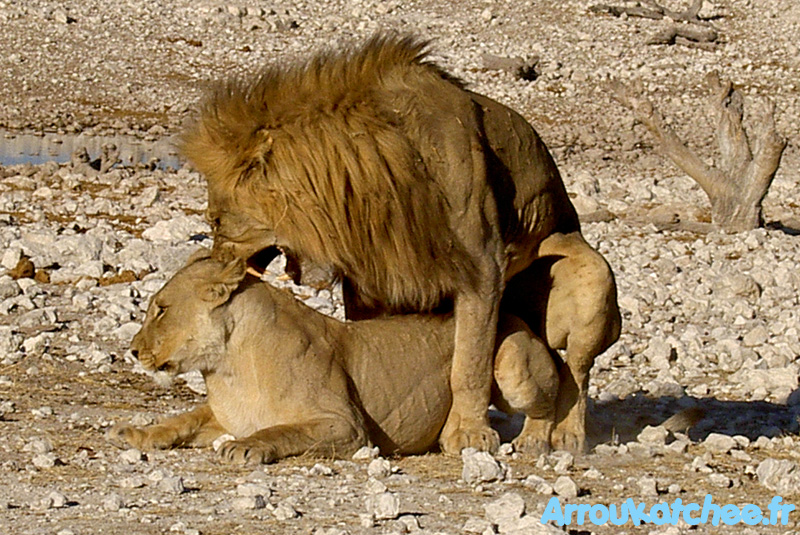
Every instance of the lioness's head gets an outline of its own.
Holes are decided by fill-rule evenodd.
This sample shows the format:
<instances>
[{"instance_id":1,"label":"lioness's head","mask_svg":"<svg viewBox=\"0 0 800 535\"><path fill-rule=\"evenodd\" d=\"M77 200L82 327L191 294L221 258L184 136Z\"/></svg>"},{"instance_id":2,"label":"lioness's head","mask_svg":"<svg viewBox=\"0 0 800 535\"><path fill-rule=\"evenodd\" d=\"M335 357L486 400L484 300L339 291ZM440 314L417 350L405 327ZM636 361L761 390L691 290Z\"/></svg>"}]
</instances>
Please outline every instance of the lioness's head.
<instances>
[{"instance_id":1,"label":"lioness's head","mask_svg":"<svg viewBox=\"0 0 800 535\"><path fill-rule=\"evenodd\" d=\"M132 341L131 352L147 370L165 372L170 375L197 369L203 371L211 368L222 351L226 333L225 321L219 310L230 298L232 292L239 286L246 273L245 263L239 258L224 262L211 257L209 251L203 249L192 256L184 267L175 274L151 299L143 325Z\"/></svg>"}]
</instances>

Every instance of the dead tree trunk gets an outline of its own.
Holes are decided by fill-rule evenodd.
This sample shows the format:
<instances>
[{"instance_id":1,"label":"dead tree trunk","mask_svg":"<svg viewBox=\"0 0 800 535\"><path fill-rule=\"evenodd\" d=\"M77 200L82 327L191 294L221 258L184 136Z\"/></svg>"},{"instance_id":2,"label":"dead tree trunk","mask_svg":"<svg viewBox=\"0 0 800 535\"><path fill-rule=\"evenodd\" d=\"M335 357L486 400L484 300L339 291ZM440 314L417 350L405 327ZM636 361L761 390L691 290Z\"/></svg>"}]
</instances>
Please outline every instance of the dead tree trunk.
<instances>
[{"instance_id":1,"label":"dead tree trunk","mask_svg":"<svg viewBox=\"0 0 800 535\"><path fill-rule=\"evenodd\" d=\"M736 232L757 228L763 224L762 203L777 170L786 142L776 131L774 120L774 105L766 99L759 100L753 112L752 142L743 126L744 102L742 94L729 82L722 83L717 73L712 73L706 78L712 90L712 105L718 115L717 140L721 156L717 167L709 166L687 147L666 123L660 112L644 97L640 96L643 91L641 85L633 89L615 81L613 88L616 98L634 112L635 117L653 133L662 152L700 185L710 200L712 212L712 223L723 229Z\"/></svg>"}]
</instances>

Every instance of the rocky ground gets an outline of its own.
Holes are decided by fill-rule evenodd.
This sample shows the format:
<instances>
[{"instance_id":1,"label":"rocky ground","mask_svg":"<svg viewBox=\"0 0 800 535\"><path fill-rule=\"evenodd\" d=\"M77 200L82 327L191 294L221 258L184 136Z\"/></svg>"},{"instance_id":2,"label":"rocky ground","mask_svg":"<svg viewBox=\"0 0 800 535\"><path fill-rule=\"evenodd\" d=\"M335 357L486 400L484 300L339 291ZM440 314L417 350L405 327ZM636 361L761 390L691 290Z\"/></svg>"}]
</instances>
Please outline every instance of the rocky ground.
<instances>
[{"instance_id":1,"label":"rocky ground","mask_svg":"<svg viewBox=\"0 0 800 535\"><path fill-rule=\"evenodd\" d=\"M202 386L193 376L166 391L138 372L126 352L149 298L198 246L208 245L203 178L191 170L124 164L99 172L81 162L5 165L0 171L0 269L14 271L24 253L37 271L0 277L0 532L26 534L144 533L519 533L562 532L536 525L550 497L559 495L563 503L610 504L625 501L701 503L707 492L719 503L767 505L776 493L792 504L800 501L798 430L800 203L798 140L800 125L800 6L792 0L707 2L701 12L720 33L720 42L708 48L644 44L668 22L593 14L588 1L541 2L460 0L399 2L367 0L282 3L124 0L116 3L0 0L0 66L0 125L8 139L0 141L0 157L8 158L13 135L35 134L73 144L75 134L155 142L174 134L210 81L390 28L432 39L433 58L478 90L511 105L527 116L553 150L571 194L585 218L584 234L609 260L617 276L624 326L620 341L597 360L591 379L593 453L579 458L559 453L532 460L505 448L494 459L472 454L460 459L437 455L377 460L371 451L345 461L299 458L254 470L221 465L210 451L141 452L114 448L103 435L115 421L130 420L143 424L188 408L200 401ZM776 104L778 130L790 141L765 205L767 228L731 235L710 229L707 201L696 185L654 151L651 137L608 92L609 79L639 80L682 137L709 162L714 158L714 125L703 76L714 69L735 82L749 99L768 95ZM569 533L706 533L718 527L678 525L569 526ZM335 291L294 288L302 299L326 313L341 314ZM659 426L672 414L697 406L705 415L687 435ZM520 78L485 56L539 58L532 80ZM726 526L726 533L793 533L800 517L795 510L786 526Z\"/></svg>"}]
</instances>

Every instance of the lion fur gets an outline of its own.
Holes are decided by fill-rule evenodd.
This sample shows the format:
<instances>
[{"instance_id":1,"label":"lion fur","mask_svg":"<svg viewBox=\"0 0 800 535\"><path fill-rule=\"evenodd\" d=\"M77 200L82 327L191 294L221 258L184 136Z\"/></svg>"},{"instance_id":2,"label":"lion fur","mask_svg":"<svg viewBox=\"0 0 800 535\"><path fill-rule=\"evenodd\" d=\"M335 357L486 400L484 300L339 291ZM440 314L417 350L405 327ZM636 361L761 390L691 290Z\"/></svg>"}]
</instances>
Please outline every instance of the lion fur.
<instances>
[{"instance_id":1,"label":"lion fur","mask_svg":"<svg viewBox=\"0 0 800 535\"><path fill-rule=\"evenodd\" d=\"M456 288L471 284L475 270L471 259L450 230L444 196L437 183L428 179L422 157L395 125L399 117L383 94L373 90L377 85L401 84L408 75L439 81L445 73L425 61L425 43L413 39L374 38L363 48L321 55L302 65L268 68L252 79L236 79L220 84L202 106L195 124L183 133L182 153L207 177L210 198L226 199L236 188L247 193L236 197L249 199L249 206L240 207L260 218L312 262L337 265L343 275L358 274L359 289L366 295L393 305L410 305L421 310L430 309ZM380 260L364 254L371 250L381 254Z\"/></svg>"}]
</instances>

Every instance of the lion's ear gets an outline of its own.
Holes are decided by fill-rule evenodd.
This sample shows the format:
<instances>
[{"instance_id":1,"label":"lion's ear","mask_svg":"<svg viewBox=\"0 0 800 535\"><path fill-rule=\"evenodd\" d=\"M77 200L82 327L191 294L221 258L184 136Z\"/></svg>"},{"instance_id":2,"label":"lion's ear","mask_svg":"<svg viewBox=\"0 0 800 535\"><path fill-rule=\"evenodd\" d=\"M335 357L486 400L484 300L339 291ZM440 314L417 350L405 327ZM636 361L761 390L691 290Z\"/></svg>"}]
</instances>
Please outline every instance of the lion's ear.
<instances>
[{"instance_id":1,"label":"lion's ear","mask_svg":"<svg viewBox=\"0 0 800 535\"><path fill-rule=\"evenodd\" d=\"M215 306L222 305L230 299L230 295L236 290L246 274L246 265L243 259L238 258L234 258L223 265L221 270L214 279L206 284L202 291L201 297Z\"/></svg>"}]
</instances>

